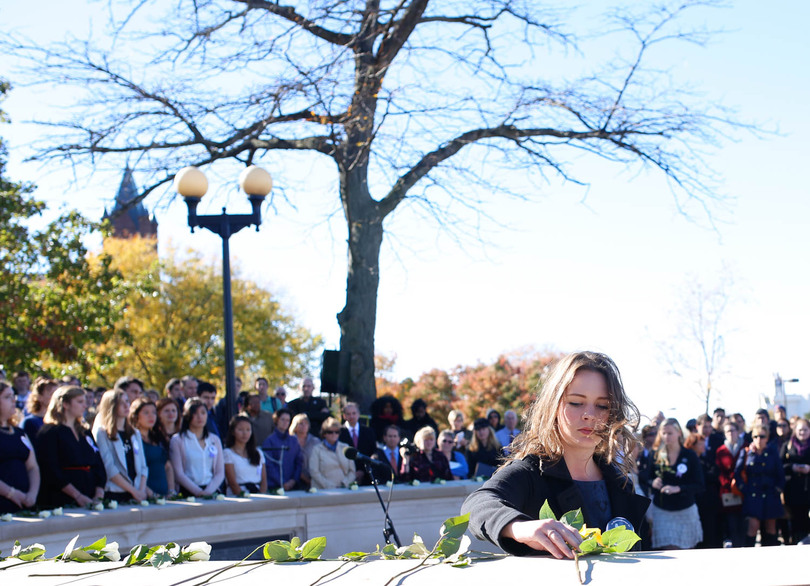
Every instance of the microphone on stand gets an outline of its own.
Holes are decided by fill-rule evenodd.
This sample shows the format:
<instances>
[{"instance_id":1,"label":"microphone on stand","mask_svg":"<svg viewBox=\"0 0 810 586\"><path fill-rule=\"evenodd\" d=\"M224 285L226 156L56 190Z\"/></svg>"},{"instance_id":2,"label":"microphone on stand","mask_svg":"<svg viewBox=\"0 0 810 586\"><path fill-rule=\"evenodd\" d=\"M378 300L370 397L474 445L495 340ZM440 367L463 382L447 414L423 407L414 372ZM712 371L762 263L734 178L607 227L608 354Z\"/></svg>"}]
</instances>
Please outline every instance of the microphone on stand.
<instances>
[{"instance_id":1,"label":"microphone on stand","mask_svg":"<svg viewBox=\"0 0 810 586\"><path fill-rule=\"evenodd\" d=\"M356 448L349 446L343 449L344 455L349 459L369 466L376 467L389 473L391 472L390 465L369 457L361 453Z\"/></svg>"}]
</instances>

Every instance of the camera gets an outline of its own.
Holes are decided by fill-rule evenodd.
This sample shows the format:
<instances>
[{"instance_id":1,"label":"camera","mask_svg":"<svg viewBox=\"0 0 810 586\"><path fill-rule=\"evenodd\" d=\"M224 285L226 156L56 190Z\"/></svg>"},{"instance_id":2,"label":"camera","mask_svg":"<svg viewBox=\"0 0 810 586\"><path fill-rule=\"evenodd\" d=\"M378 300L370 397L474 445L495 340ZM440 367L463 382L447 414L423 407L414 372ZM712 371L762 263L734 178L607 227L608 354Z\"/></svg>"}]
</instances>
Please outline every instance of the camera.
<instances>
[{"instance_id":1,"label":"camera","mask_svg":"<svg viewBox=\"0 0 810 586\"><path fill-rule=\"evenodd\" d=\"M400 443L399 446L404 449L406 455L410 456L418 452L418 448L412 441L407 438L403 438Z\"/></svg>"}]
</instances>

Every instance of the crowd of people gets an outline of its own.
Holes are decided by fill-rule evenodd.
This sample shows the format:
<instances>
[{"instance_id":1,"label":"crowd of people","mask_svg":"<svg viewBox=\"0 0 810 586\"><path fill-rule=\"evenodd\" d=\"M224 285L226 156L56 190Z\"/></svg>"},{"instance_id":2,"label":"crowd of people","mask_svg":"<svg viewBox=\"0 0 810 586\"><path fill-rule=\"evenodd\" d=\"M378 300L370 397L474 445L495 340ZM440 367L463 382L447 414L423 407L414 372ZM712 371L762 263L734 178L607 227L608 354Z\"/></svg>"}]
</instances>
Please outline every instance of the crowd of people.
<instances>
[{"instance_id":1,"label":"crowd of people","mask_svg":"<svg viewBox=\"0 0 810 586\"><path fill-rule=\"evenodd\" d=\"M299 397L287 403L287 390L280 386L271 395L268 380L259 377L248 392L238 380L237 415L227 421L224 398L218 402L216 386L191 376L169 379L162 393L147 389L134 377L121 377L112 389L85 390L76 379L53 380L42 376L31 382L27 373L17 372L9 382L0 381L0 514L70 505L84 507L103 499L124 502L174 495L201 497L221 493L229 495L347 487L378 482L443 482L491 475L507 461L514 461L513 447L524 450L528 440L522 434L518 413L491 409L470 423L455 409L440 427L421 398L412 402L407 420L401 403L391 395L377 398L364 418L355 402L343 403L339 412L314 393L313 380L303 379ZM687 422L685 428L660 414L626 445L633 457L620 454L637 494L650 502L641 536L652 549L751 546L759 536L761 545L796 544L810 535L810 422L776 407L773 420L765 409L757 411L750 428L739 413L727 418L722 408ZM599 493L586 500L599 502Z\"/></svg>"},{"instance_id":2,"label":"crowd of people","mask_svg":"<svg viewBox=\"0 0 810 586\"><path fill-rule=\"evenodd\" d=\"M758 539L762 546L800 543L810 535L810 421L799 416L787 417L784 407L777 405L772 416L765 408L757 410L749 427L741 413L728 416L722 407L688 421L684 431L677 420L659 417L641 430L641 443L635 460L638 491L653 500L648 514L652 525L652 548L732 547L753 546Z\"/></svg>"}]
</instances>

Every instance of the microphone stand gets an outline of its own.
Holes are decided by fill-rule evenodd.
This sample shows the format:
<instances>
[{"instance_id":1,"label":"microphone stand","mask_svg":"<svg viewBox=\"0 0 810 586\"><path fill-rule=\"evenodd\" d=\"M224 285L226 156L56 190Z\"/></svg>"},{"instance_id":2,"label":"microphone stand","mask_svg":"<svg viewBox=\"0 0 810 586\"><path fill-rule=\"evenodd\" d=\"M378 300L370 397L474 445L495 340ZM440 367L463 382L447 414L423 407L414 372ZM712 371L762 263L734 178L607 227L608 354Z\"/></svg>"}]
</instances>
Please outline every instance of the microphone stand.
<instances>
[{"instance_id":1,"label":"microphone stand","mask_svg":"<svg viewBox=\"0 0 810 586\"><path fill-rule=\"evenodd\" d=\"M379 488L379 484L374 474L373 467L366 462L364 462L364 467L371 480L371 483L375 490L378 499L385 515L385 524L383 533L386 544L390 544L392 536L397 547L401 547L401 543L388 512L388 508L385 504L381 496ZM391 480L394 481L394 474L392 469Z\"/></svg>"}]
</instances>

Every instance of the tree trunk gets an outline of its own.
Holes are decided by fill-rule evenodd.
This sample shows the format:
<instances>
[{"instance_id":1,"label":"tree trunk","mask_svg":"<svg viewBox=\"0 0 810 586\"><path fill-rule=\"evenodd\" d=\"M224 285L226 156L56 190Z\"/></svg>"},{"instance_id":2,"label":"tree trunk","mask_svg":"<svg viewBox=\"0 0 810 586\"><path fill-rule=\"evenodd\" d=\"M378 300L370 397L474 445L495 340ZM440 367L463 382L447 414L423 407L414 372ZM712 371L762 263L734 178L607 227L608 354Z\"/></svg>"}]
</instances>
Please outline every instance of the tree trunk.
<instances>
[{"instance_id":1,"label":"tree trunk","mask_svg":"<svg viewBox=\"0 0 810 586\"><path fill-rule=\"evenodd\" d=\"M374 340L376 321L377 295L379 284L379 257L383 234L383 216L368 191L365 167L341 173L341 194L349 230L346 305L337 317L341 332L339 382L350 399L358 403L361 411L367 413L371 403L376 397L374 362Z\"/></svg>"}]
</instances>

